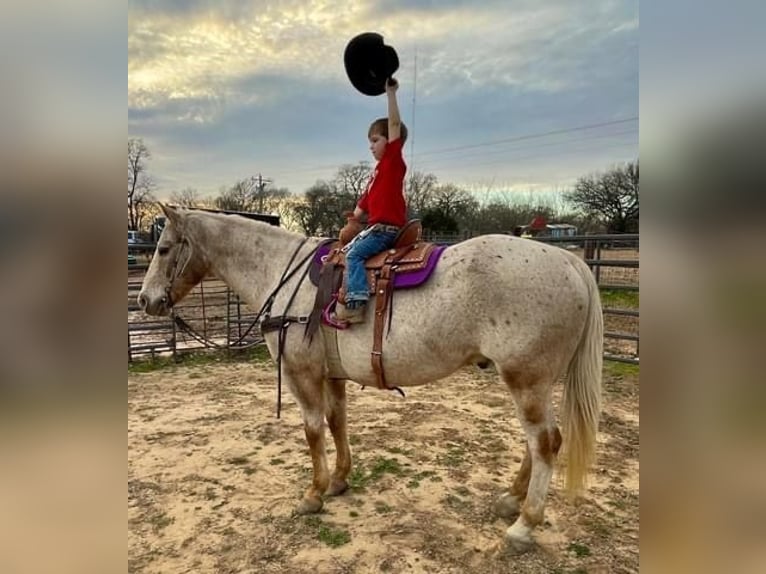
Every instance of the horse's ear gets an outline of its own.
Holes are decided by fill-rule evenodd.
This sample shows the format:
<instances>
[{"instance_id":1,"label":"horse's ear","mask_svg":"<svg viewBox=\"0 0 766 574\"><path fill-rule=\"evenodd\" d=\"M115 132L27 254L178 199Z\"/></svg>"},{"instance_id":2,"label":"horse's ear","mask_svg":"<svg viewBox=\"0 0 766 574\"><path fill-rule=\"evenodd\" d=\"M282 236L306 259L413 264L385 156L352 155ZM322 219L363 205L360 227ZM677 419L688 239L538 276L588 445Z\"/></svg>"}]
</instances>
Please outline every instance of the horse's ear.
<instances>
[{"instance_id":1,"label":"horse's ear","mask_svg":"<svg viewBox=\"0 0 766 574\"><path fill-rule=\"evenodd\" d=\"M166 217L173 225L175 227L179 229L182 227L182 218L180 213L173 207L167 206L160 202L158 202L159 206L163 213Z\"/></svg>"}]
</instances>

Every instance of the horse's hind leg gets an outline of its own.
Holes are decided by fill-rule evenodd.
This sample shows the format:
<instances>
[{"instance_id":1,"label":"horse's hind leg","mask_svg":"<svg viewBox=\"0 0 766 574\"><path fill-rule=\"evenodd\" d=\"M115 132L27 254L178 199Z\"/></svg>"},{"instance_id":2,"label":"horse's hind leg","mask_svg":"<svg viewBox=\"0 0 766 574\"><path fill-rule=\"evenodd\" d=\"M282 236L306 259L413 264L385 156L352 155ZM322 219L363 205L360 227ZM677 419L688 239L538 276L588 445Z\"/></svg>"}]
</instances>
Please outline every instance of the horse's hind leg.
<instances>
[{"instance_id":1,"label":"horse's hind leg","mask_svg":"<svg viewBox=\"0 0 766 574\"><path fill-rule=\"evenodd\" d=\"M516 519L520 513L521 506L526 498L530 479L532 462L528 445L520 468L510 489L510 492L503 494L495 506L495 512L500 516L507 519Z\"/></svg>"},{"instance_id":2,"label":"horse's hind leg","mask_svg":"<svg viewBox=\"0 0 766 574\"><path fill-rule=\"evenodd\" d=\"M524 551L534 543L531 534L534 528L542 522L546 497L549 487L556 455L561 445L561 436L554 419L551 407L551 392L552 382L541 378L513 377L504 375L504 379L511 389L521 422L527 438L528 450L520 471L512 488L508 504L523 502L520 509L520 514L514 523L506 532L506 540L513 551ZM521 498L525 489L526 496Z\"/></svg>"},{"instance_id":3,"label":"horse's hind leg","mask_svg":"<svg viewBox=\"0 0 766 574\"><path fill-rule=\"evenodd\" d=\"M336 464L326 494L332 496L340 495L348 489L347 477L351 467L351 456L347 432L346 395L346 381L327 381L325 385L326 393L326 418L331 431L336 449Z\"/></svg>"}]
</instances>

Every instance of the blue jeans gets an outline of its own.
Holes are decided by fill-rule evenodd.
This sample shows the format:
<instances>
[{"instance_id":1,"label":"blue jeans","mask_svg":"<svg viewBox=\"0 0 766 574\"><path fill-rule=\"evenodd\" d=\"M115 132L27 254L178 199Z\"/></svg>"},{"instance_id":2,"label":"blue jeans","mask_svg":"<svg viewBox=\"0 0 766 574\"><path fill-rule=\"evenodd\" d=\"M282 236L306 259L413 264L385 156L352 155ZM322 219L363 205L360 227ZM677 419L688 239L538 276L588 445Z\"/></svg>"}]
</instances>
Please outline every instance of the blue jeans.
<instances>
[{"instance_id":1,"label":"blue jeans","mask_svg":"<svg viewBox=\"0 0 766 574\"><path fill-rule=\"evenodd\" d=\"M393 246L397 234L393 232L373 231L367 235L356 240L347 254L346 259L348 276L347 285L347 301L366 302L369 298L369 287L366 276L365 263L366 259L383 251Z\"/></svg>"}]
</instances>

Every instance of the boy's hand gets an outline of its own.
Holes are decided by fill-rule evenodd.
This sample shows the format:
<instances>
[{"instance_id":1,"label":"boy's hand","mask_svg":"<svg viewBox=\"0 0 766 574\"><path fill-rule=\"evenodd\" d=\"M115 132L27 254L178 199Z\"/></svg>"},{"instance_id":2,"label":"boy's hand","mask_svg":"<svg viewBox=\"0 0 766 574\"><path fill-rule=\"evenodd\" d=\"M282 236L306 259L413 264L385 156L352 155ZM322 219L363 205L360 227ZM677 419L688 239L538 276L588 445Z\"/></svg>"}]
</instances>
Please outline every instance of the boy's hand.
<instances>
[{"instance_id":1,"label":"boy's hand","mask_svg":"<svg viewBox=\"0 0 766 574\"><path fill-rule=\"evenodd\" d=\"M387 79L386 84L386 92L389 93L395 93L397 90L399 86L398 82L395 78L391 77Z\"/></svg>"}]
</instances>

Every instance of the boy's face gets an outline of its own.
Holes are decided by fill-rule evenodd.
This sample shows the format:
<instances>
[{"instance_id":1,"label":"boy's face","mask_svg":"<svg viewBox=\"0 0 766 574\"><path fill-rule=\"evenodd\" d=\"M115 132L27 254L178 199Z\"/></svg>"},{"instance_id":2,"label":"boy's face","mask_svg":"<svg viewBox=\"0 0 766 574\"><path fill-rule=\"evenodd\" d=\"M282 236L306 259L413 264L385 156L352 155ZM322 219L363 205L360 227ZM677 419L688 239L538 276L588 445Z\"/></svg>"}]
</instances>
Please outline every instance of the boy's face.
<instances>
[{"instance_id":1,"label":"boy's face","mask_svg":"<svg viewBox=\"0 0 766 574\"><path fill-rule=\"evenodd\" d=\"M381 134L377 133L373 133L369 138L371 152L376 161L380 161L383 156L384 151L387 144L387 138Z\"/></svg>"}]
</instances>

